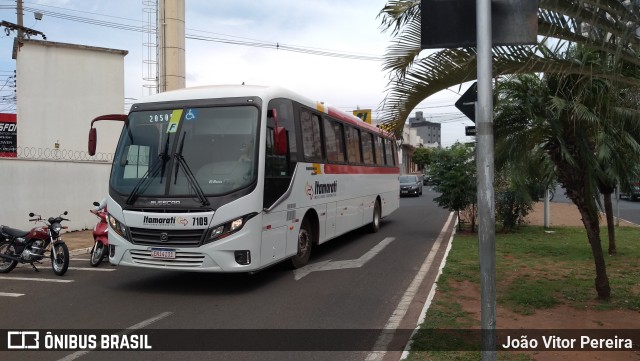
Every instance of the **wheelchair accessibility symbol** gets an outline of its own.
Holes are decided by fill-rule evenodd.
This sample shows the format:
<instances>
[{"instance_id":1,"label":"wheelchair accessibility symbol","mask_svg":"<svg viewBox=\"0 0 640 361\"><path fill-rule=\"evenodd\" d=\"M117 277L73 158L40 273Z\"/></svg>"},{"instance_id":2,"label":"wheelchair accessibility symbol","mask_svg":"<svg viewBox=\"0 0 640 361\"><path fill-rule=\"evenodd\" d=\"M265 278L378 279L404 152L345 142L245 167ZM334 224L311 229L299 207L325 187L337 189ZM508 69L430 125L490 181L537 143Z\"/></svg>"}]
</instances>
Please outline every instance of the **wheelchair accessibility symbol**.
<instances>
[{"instance_id":1,"label":"wheelchair accessibility symbol","mask_svg":"<svg viewBox=\"0 0 640 361\"><path fill-rule=\"evenodd\" d=\"M189 109L188 108L187 113L185 116L185 120L192 120L196 119L197 115L197 110L193 109Z\"/></svg>"}]
</instances>

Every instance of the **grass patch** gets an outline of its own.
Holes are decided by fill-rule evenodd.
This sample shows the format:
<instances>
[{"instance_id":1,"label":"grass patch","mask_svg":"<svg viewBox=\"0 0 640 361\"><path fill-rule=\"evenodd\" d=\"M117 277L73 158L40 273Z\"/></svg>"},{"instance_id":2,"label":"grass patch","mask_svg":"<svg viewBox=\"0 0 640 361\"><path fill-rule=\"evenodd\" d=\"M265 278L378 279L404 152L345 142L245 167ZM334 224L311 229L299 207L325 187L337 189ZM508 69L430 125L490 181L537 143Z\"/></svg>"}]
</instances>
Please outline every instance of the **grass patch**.
<instances>
[{"instance_id":1,"label":"grass patch","mask_svg":"<svg viewBox=\"0 0 640 361\"><path fill-rule=\"evenodd\" d=\"M498 306L523 315L535 315L536 310L547 309L563 304L580 310L589 309L597 311L621 309L639 311L640 307L640 264L640 229L629 227L616 228L617 256L604 255L611 289L611 300L599 302L594 286L595 266L585 230L581 228L568 227L554 229L554 233L547 233L543 227L526 226L514 233L506 234L496 234L496 281ZM480 327L480 322L464 310L456 300L456 285L468 282L480 287L480 279L478 255L478 240L476 234L462 233L455 236L444 270L438 281L438 290L419 332L414 336L414 350L446 349L451 350L473 350L475 345L469 345L463 336L446 338L446 330L466 330ZM477 360L481 358L480 351L420 351L410 353L409 360ZM532 360L530 355L511 352L498 352L498 359L511 361ZM608 246L606 231L601 234L603 248L605 252ZM434 328L443 330L440 338Z\"/></svg>"}]
</instances>

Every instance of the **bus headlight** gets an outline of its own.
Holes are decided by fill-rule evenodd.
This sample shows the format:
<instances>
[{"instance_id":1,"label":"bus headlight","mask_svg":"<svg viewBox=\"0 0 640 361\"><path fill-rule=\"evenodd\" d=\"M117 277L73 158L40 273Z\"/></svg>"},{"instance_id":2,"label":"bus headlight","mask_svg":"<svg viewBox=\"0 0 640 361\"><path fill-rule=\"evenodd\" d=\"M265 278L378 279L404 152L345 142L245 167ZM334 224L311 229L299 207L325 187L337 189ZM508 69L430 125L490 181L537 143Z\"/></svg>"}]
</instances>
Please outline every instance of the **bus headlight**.
<instances>
[{"instance_id":1,"label":"bus headlight","mask_svg":"<svg viewBox=\"0 0 640 361\"><path fill-rule=\"evenodd\" d=\"M108 214L108 219L110 227L119 235L124 238L127 239L126 234L126 227L114 217L110 214Z\"/></svg>"},{"instance_id":2,"label":"bus headlight","mask_svg":"<svg viewBox=\"0 0 640 361\"><path fill-rule=\"evenodd\" d=\"M205 242L206 243L212 242L226 237L242 229L245 224L250 218L254 217L258 213L252 213L223 224L213 227L210 232Z\"/></svg>"}]
</instances>

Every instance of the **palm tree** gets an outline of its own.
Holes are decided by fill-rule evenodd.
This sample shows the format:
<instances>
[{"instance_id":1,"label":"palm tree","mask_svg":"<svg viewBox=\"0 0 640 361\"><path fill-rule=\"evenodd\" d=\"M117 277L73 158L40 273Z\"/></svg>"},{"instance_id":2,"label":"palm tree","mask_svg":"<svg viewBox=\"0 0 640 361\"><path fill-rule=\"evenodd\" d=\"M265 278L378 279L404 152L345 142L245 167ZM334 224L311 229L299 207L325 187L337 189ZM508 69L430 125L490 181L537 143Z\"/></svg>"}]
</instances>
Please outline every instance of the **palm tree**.
<instances>
[{"instance_id":1,"label":"palm tree","mask_svg":"<svg viewBox=\"0 0 640 361\"><path fill-rule=\"evenodd\" d=\"M613 155L616 143L604 144L604 137L611 137L611 141L626 140L622 150L637 154L637 139L621 129L618 124L610 119L622 115L627 116L622 121L627 128L635 126L627 119L638 121L637 102L635 108L610 107L611 94L618 95L640 87L640 80L637 75L640 67L640 40L635 34L640 17L636 2L628 8L622 0L541 0L539 6L539 35L544 38L535 46L493 47L493 74L498 75L532 73L545 73L545 80L525 77L519 80L525 84L522 89L538 91L540 96L528 98L531 114L520 114L518 125L529 125L524 131L508 133L512 137L520 136L512 155L516 156L524 151L543 150L556 167L559 180L581 213L596 265L596 288L599 298L609 299L610 291L600 240L597 206L598 184L606 185L606 179L614 179L622 173L617 165L607 170L598 163L598 156L615 160L619 155ZM411 111L422 100L442 89L474 79L476 75L476 54L474 48L446 49L420 58L420 19L419 2L404 0L391 0L381 12L384 28L391 29L399 40L391 45L386 55L385 68L392 73L388 93L382 108L386 123L400 128Z\"/></svg>"},{"instance_id":2,"label":"palm tree","mask_svg":"<svg viewBox=\"0 0 640 361\"><path fill-rule=\"evenodd\" d=\"M596 269L596 289L600 298L606 299L611 295L600 238L598 210L599 190L606 179L612 179L611 170L631 169L628 165L620 165L624 157L633 154L632 160L640 157L640 136L637 132L640 116L626 117L620 114L628 111L621 107L609 107L613 102L605 102L606 96L613 93L606 81L575 75L552 75L543 77L533 74L522 74L500 82L497 91L499 95L495 120L496 151L510 164L530 164L532 159L530 153L539 156L541 149L558 170L557 176L568 196L576 205L582 217L594 258ZM634 124L629 127L624 124Z\"/></svg>"},{"instance_id":3,"label":"palm tree","mask_svg":"<svg viewBox=\"0 0 640 361\"><path fill-rule=\"evenodd\" d=\"M538 35L543 39L535 46L493 47L493 72L495 76L520 73L550 73L590 75L618 81L629 86L640 86L640 81L637 77L611 72L606 69L596 69L586 68L566 60L562 55L569 44L575 43L616 56L612 68L629 67L640 67L640 39L635 33L640 17L640 11L636 2L628 8L623 0L539 0ZM405 120L416 106L423 100L441 90L476 79L476 48L446 49L421 57L420 37L421 33L420 0L390 0L381 12L383 30L390 30L394 38L385 55L384 69L390 72L388 93L381 107L385 123L393 123L396 129L401 129ZM606 34L604 40L590 35L595 33Z\"/></svg>"}]
</instances>

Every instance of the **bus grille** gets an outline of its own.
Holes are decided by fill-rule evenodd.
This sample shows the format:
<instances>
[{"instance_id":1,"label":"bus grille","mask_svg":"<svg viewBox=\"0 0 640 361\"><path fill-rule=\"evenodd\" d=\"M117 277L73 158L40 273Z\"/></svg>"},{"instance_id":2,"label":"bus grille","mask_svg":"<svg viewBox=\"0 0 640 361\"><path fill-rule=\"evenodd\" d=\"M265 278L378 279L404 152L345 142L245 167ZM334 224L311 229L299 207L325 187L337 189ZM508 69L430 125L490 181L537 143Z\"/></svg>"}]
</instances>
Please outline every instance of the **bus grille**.
<instances>
[{"instance_id":1,"label":"bus grille","mask_svg":"<svg viewBox=\"0 0 640 361\"><path fill-rule=\"evenodd\" d=\"M144 265L166 267L189 268L201 267L205 257L201 253L183 252L176 252L176 259L164 259L151 257L151 250L129 250L134 263Z\"/></svg>"},{"instance_id":2,"label":"bus grille","mask_svg":"<svg viewBox=\"0 0 640 361\"><path fill-rule=\"evenodd\" d=\"M191 247L196 247L200 245L206 229L176 230L164 230L152 229L136 228L130 227L131 242L137 245L156 246ZM162 233L167 233L167 241L162 241L161 238Z\"/></svg>"}]
</instances>

